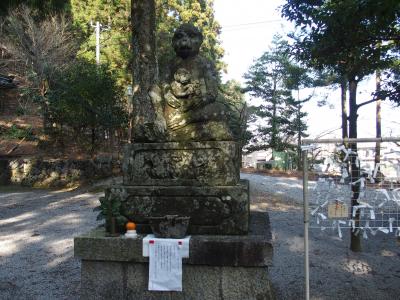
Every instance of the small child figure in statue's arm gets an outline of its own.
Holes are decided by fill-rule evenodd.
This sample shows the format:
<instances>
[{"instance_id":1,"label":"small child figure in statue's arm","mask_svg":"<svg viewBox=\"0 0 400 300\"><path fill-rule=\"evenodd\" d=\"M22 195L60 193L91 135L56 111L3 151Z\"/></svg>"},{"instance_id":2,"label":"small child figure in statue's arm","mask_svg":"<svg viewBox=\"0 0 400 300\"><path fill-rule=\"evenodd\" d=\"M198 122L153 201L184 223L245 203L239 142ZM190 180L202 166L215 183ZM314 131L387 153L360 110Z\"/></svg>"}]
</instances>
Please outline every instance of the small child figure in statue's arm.
<instances>
[{"instance_id":1,"label":"small child figure in statue's arm","mask_svg":"<svg viewBox=\"0 0 400 300\"><path fill-rule=\"evenodd\" d=\"M179 68L174 75L174 80L169 87L165 97L167 104L174 108L185 112L199 104L199 99L201 102L201 88L200 84L198 80L193 80L191 75L189 71L183 68Z\"/></svg>"}]
</instances>

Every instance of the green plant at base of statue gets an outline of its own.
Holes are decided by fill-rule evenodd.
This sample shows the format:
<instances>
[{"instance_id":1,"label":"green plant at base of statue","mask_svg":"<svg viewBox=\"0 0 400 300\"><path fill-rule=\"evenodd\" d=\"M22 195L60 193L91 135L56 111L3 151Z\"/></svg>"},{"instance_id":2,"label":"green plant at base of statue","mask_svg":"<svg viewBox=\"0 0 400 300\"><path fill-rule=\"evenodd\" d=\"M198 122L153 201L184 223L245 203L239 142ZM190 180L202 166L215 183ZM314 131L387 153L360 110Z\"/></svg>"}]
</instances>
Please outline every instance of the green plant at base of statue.
<instances>
[{"instance_id":1,"label":"green plant at base of statue","mask_svg":"<svg viewBox=\"0 0 400 300\"><path fill-rule=\"evenodd\" d=\"M98 217L97 215L97 220L105 219L105 227L107 232L112 235L117 235L118 232L123 232L125 229L125 225L128 221L128 219L120 213L121 205L120 200L113 198L100 197L99 202L100 200L100 205L94 209L100 211Z\"/></svg>"}]
</instances>

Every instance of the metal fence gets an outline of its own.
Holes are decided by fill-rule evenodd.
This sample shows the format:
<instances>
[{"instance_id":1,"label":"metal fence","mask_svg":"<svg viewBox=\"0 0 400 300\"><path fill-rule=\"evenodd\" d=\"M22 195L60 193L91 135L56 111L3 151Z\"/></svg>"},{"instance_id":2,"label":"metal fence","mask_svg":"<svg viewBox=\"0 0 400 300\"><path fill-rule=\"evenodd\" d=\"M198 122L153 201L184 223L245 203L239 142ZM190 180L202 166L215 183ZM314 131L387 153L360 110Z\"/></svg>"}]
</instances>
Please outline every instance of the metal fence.
<instances>
[{"instance_id":1,"label":"metal fence","mask_svg":"<svg viewBox=\"0 0 400 300\"><path fill-rule=\"evenodd\" d=\"M351 229L354 235L360 235L365 239L371 238L378 233L400 236L400 138L361 138L359 139L340 139L304 140L302 148L303 158L303 180L305 271L305 297L309 300L309 246L308 229L311 228L335 235L342 239L344 228ZM376 148L378 144L380 151L376 157Z\"/></svg>"}]
</instances>

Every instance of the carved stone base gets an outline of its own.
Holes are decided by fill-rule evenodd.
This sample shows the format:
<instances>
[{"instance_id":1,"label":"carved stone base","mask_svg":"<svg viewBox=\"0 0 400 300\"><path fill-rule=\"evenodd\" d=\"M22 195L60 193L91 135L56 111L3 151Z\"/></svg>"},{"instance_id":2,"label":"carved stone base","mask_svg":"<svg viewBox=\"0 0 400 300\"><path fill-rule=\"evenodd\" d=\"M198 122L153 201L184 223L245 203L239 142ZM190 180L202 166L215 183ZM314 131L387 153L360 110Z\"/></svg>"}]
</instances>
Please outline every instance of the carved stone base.
<instances>
[{"instance_id":1,"label":"carved stone base","mask_svg":"<svg viewBox=\"0 0 400 300\"><path fill-rule=\"evenodd\" d=\"M190 218L188 234L216 234L237 235L246 234L248 230L249 214L249 190L248 181L242 179L237 185L231 186L205 186L201 187L191 186L113 186L106 190L106 194L104 199L105 203L112 201L116 201L120 203L120 214L130 220L137 224L137 231L140 233L152 233L148 224L148 217L171 215L189 216Z\"/></svg>"},{"instance_id":2,"label":"carved stone base","mask_svg":"<svg viewBox=\"0 0 400 300\"><path fill-rule=\"evenodd\" d=\"M74 239L74 255L82 261L81 292L81 299L136 299L173 300L196 299L218 300L222 299L239 300L266 300L275 299L268 275L268 269L272 263L273 252L270 228L267 214L263 212L251 212L249 235L239 236L191 235L189 247L189 258L183 258L182 292L160 292L148 291L148 258L142 255L142 234L136 239L129 239L122 237L109 238L105 233L104 228L99 228Z\"/></svg>"},{"instance_id":3,"label":"carved stone base","mask_svg":"<svg viewBox=\"0 0 400 300\"><path fill-rule=\"evenodd\" d=\"M240 176L241 152L240 144L233 141L204 141L202 142L180 142L158 143L142 143L128 144L124 149L123 174L123 181L124 185L144 185L197 186L206 185L211 186L236 185L239 181Z\"/></svg>"}]
</instances>

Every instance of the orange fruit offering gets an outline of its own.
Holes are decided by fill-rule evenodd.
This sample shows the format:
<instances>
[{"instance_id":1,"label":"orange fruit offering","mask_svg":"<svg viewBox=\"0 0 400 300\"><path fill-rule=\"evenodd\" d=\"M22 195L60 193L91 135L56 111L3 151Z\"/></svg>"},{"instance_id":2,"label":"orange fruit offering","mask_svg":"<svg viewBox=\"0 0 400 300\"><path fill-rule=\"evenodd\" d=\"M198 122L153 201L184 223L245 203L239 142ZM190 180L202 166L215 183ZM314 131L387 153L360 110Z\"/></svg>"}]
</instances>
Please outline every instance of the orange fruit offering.
<instances>
[{"instance_id":1,"label":"orange fruit offering","mask_svg":"<svg viewBox=\"0 0 400 300\"><path fill-rule=\"evenodd\" d=\"M133 222L127 222L126 225L126 229L129 230L135 230L136 228L136 224Z\"/></svg>"}]
</instances>

